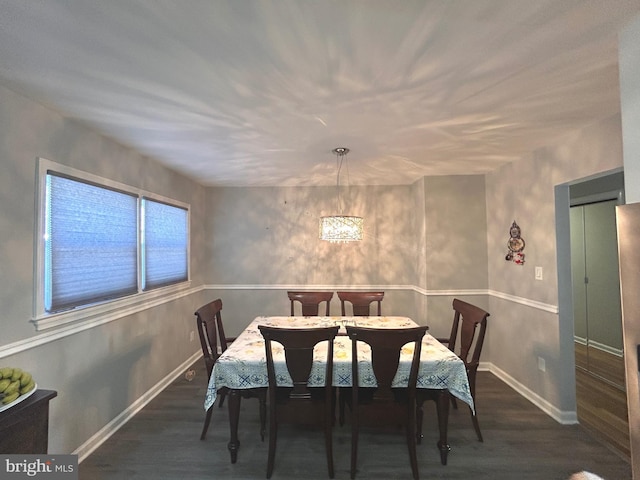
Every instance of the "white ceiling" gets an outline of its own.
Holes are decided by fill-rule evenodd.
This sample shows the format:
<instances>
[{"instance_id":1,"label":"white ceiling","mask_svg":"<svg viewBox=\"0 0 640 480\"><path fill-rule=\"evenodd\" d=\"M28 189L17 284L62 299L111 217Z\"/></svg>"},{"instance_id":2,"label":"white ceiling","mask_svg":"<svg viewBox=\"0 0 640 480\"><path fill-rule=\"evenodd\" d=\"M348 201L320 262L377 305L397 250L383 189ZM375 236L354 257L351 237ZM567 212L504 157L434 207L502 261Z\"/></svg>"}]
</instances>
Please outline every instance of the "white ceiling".
<instances>
[{"instance_id":1,"label":"white ceiling","mask_svg":"<svg viewBox=\"0 0 640 480\"><path fill-rule=\"evenodd\" d=\"M42 103L160 161L206 185L262 186L335 185L337 170L333 147L350 147L349 184L408 184L426 175L484 173L522 157L538 147L619 111L617 32L640 11L640 0L77 0L0 0L0 84Z\"/></svg>"}]
</instances>

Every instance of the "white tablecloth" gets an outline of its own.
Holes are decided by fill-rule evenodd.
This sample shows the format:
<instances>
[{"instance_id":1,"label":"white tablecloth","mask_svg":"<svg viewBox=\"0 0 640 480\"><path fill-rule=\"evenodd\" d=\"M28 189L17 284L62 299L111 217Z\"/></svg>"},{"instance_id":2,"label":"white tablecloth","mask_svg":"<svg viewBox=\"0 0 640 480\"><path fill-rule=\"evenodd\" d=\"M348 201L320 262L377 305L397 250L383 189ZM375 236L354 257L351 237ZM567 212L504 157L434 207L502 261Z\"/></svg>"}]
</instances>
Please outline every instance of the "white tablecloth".
<instances>
[{"instance_id":1,"label":"white tablecloth","mask_svg":"<svg viewBox=\"0 0 640 480\"><path fill-rule=\"evenodd\" d=\"M378 317L257 317L253 321L219 358L215 365L209 382L204 405L206 411L215 402L217 390L224 386L233 389L248 389L268 386L264 340L257 325L293 328L306 328L335 325L341 325L340 332L345 333L344 324L378 328L405 328L418 326L409 317L382 316ZM463 361L428 333L423 338L417 388L447 389L456 397L473 407L473 402ZM339 335L334 342L334 366L333 385L337 387L351 387L351 340L346 335ZM358 350L361 386L368 387L376 385L370 361L370 349L360 341ZM319 361L314 363L310 377L310 385L324 386L324 362L327 346L325 342L316 346L315 355ZM414 347L407 345L402 350L399 368L393 383L397 387L406 386ZM283 348L274 349L274 359L277 377L281 386L291 385L284 360Z\"/></svg>"}]
</instances>

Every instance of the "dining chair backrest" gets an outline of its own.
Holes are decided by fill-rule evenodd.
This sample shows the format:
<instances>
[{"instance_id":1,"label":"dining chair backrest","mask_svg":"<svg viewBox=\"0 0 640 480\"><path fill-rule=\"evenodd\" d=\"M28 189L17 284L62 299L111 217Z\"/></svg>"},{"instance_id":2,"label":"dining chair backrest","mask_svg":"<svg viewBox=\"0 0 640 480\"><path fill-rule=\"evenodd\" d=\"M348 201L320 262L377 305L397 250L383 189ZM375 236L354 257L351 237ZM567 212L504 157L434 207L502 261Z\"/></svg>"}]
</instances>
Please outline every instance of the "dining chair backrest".
<instances>
[{"instance_id":1,"label":"dining chair backrest","mask_svg":"<svg viewBox=\"0 0 640 480\"><path fill-rule=\"evenodd\" d=\"M222 299L217 299L202 306L194 313L197 320L197 327L204 359L207 371L207 375L210 376L214 365L220 354L218 351L218 337L220 340L220 348L221 352L225 351L228 345L224 332L221 315L222 303Z\"/></svg>"},{"instance_id":2,"label":"dining chair backrest","mask_svg":"<svg viewBox=\"0 0 640 480\"><path fill-rule=\"evenodd\" d=\"M454 314L451 332L448 340L444 340L450 350L457 354L465 364L471 394L474 401L475 408L470 410L473 424L478 440L482 442L483 438L479 425L476 400L476 380L478 367L487 327L487 319L490 315L488 312L476 306L455 298L452 303ZM458 407L455 401L451 396L454 407ZM459 347L456 346L459 338Z\"/></svg>"},{"instance_id":3,"label":"dining chair backrest","mask_svg":"<svg viewBox=\"0 0 640 480\"><path fill-rule=\"evenodd\" d=\"M347 316L345 303L348 302L352 304L352 311L354 316L367 316L371 315L370 310L371 303L376 302L377 304L377 316L381 316L381 302L384 297L384 291L365 292L345 291L338 291L337 294L341 303L341 310L342 316Z\"/></svg>"},{"instance_id":4,"label":"dining chair backrest","mask_svg":"<svg viewBox=\"0 0 640 480\"><path fill-rule=\"evenodd\" d=\"M295 302L299 302L301 305L301 316L319 316L319 307L322 302L326 302L325 312L324 315L329 317L330 313L330 302L333 296L333 292L321 291L287 291L290 300L291 308L291 316L294 316L295 307L294 306Z\"/></svg>"},{"instance_id":5,"label":"dining chair backrest","mask_svg":"<svg viewBox=\"0 0 640 480\"><path fill-rule=\"evenodd\" d=\"M274 366L272 342L277 342L281 344L284 350L286 365L294 386L288 394L288 398L298 399L310 398L308 383L313 363L314 346L323 341L328 341L328 347L325 373L328 385L331 386L333 371L333 340L337 334L340 326L335 326L303 329L299 328L283 328L260 325L258 327L265 340L265 349L267 364L267 368L270 384L277 387Z\"/></svg>"},{"instance_id":6,"label":"dining chair backrest","mask_svg":"<svg viewBox=\"0 0 640 480\"><path fill-rule=\"evenodd\" d=\"M413 352L407 388L409 392L413 389L415 392L421 351L421 342L428 327L422 326L410 328L386 329L352 326L346 326L347 334L352 339L352 373L353 377L352 387L357 394L359 383L358 354L357 342L364 342L371 347L371 361L377 387L373 396L373 400L391 400L395 398L392 389L392 382L397 372L403 347L407 344L413 343Z\"/></svg>"},{"instance_id":7,"label":"dining chair backrest","mask_svg":"<svg viewBox=\"0 0 640 480\"><path fill-rule=\"evenodd\" d=\"M227 350L228 344L234 339L228 339L225 334L221 315L222 305L222 299L217 299L200 307L195 313L198 332L207 374L207 378L210 378L215 364L221 353ZM210 423L212 412L211 408L207 411L203 429L201 435L201 440L204 440ZM227 394L228 389L224 388L218 391L219 407L222 407ZM264 421L261 419L262 432L264 432ZM220 343L220 353L218 350L218 340Z\"/></svg>"},{"instance_id":8,"label":"dining chair backrest","mask_svg":"<svg viewBox=\"0 0 640 480\"><path fill-rule=\"evenodd\" d=\"M346 326L347 334L352 339L352 385L351 389L352 433L351 478L355 478L357 467L357 460L359 425L359 410L363 404L383 404L386 412L390 412L392 406L400 406L406 409L406 435L411 467L414 479L418 479L418 471L416 445L416 386L420 360L422 340L428 327L424 326L399 329L381 329L352 326ZM361 397L360 377L359 372L358 342L365 342L371 348L371 362L376 383L376 387L362 389L369 394ZM393 388L392 383L398 371L402 351L408 344L412 344L413 350L407 386L406 388Z\"/></svg>"},{"instance_id":9,"label":"dining chair backrest","mask_svg":"<svg viewBox=\"0 0 640 480\"><path fill-rule=\"evenodd\" d=\"M451 332L447 342L449 349L458 355L464 362L468 370L473 369L477 370L486 332L487 324L487 319L490 315L488 312L476 306L458 299L454 299L452 304L454 312L454 315Z\"/></svg>"},{"instance_id":10,"label":"dining chair backrest","mask_svg":"<svg viewBox=\"0 0 640 480\"><path fill-rule=\"evenodd\" d=\"M268 409L269 413L269 449L267 469L267 478L270 478L274 468L278 422L277 410L288 407L296 409L300 407L300 402L319 402L323 404L324 413L323 418L327 462L330 479L334 477L332 438L334 389L332 385L334 340L339 330L338 326L303 329L270 327L265 325L257 326L264 337L269 389ZM314 347L321 342L327 342L327 354L324 374L326 384L322 387L309 387L309 381L314 359ZM273 342L280 344L284 350L286 366L293 385L292 387L278 385L273 351L275 346Z\"/></svg>"}]
</instances>

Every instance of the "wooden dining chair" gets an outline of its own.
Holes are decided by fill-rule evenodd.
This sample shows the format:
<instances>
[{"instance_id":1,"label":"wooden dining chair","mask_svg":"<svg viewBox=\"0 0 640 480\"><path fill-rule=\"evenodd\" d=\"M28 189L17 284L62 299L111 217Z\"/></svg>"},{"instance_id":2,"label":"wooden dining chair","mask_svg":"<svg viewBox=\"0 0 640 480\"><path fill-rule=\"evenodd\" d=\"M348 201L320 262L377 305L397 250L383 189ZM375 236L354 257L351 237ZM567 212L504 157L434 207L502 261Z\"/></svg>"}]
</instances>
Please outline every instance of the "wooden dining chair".
<instances>
[{"instance_id":1,"label":"wooden dining chair","mask_svg":"<svg viewBox=\"0 0 640 480\"><path fill-rule=\"evenodd\" d=\"M478 367L487 327L487 319L490 315L488 312L476 306L455 298L452 303L454 314L451 332L449 338L438 338L438 340L447 345L449 349L460 357L465 365L468 377L470 390L474 402L475 410L469 407L474 428L479 441L483 443L483 437L479 425L477 414L476 391L476 380ZM420 440L422 427L422 409L419 404L418 414L418 434ZM458 403L452 395L450 400L456 409Z\"/></svg>"},{"instance_id":2,"label":"wooden dining chair","mask_svg":"<svg viewBox=\"0 0 640 480\"><path fill-rule=\"evenodd\" d=\"M333 341L339 330L338 326L304 329L289 329L259 325L258 327L264 338L269 387L269 399L268 403L269 417L269 440L267 470L266 478L270 478L274 469L278 423L281 414L289 413L293 417L301 411L304 404L313 407L321 407L323 412L321 416L324 427L326 453L329 477L334 478L333 448L332 441L334 388L332 384L333 374ZM309 387L308 384L314 360L314 347L321 342L327 342L327 354L324 372L325 383L324 387ZM286 361L286 366L293 383L293 387L278 386L273 351L278 348L283 349ZM319 417L313 413L306 418L315 420Z\"/></svg>"},{"instance_id":3,"label":"wooden dining chair","mask_svg":"<svg viewBox=\"0 0 640 480\"><path fill-rule=\"evenodd\" d=\"M225 334L221 311L222 309L222 299L217 299L200 307L195 313L198 332L204 360L207 372L207 379L210 378L215 364L220 355L227 350L228 346L235 338L227 338ZM261 399L260 411L261 411L261 435L263 439L266 429L266 399ZM213 407L207 410L204 424L200 439L204 440L210 423ZM219 408L221 408L229 390L225 387L218 390ZM218 349L218 340L220 345L220 349Z\"/></svg>"},{"instance_id":4,"label":"wooden dining chair","mask_svg":"<svg viewBox=\"0 0 640 480\"><path fill-rule=\"evenodd\" d=\"M351 391L351 396L345 397L351 412L352 440L351 457L351 478L354 479L356 474L361 408L373 409L380 419L385 418L392 414L405 423L410 463L414 480L419 478L416 448L416 387L421 351L422 339L428 327L424 326L412 328L390 329L381 329L352 326L346 326L347 334L352 339L352 387L345 391ZM409 370L406 374L407 387L393 387L392 383L398 370L402 350L413 347L412 359ZM364 342L370 346L374 378L362 378L359 371L358 342ZM374 381L376 385L365 386L359 384Z\"/></svg>"},{"instance_id":5,"label":"wooden dining chair","mask_svg":"<svg viewBox=\"0 0 640 480\"><path fill-rule=\"evenodd\" d=\"M291 316L294 316L294 306L295 302L299 302L301 305L301 316L319 316L319 307L322 302L326 302L326 306L324 316L330 316L330 302L333 296L333 292L319 291L287 291L291 306Z\"/></svg>"},{"instance_id":6,"label":"wooden dining chair","mask_svg":"<svg viewBox=\"0 0 640 480\"><path fill-rule=\"evenodd\" d=\"M370 308L372 303L377 303L377 316L381 316L381 302L385 296L383 291L370 292L338 291L337 294L341 303L341 312L342 316L346 316L346 302L350 303L352 307L353 316L370 316Z\"/></svg>"}]
</instances>

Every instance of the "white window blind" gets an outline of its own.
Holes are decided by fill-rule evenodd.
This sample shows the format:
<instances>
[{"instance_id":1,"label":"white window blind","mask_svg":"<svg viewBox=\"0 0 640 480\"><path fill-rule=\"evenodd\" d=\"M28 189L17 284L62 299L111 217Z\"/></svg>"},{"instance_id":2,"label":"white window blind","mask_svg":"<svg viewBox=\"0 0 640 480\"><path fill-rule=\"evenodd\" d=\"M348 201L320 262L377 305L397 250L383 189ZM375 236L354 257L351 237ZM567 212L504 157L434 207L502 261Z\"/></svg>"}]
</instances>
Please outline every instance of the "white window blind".
<instances>
[{"instance_id":1,"label":"white window blind","mask_svg":"<svg viewBox=\"0 0 640 480\"><path fill-rule=\"evenodd\" d=\"M142 202L143 236L142 241L143 261L143 291L187 280L188 276L188 213L186 209L143 198Z\"/></svg>"},{"instance_id":2,"label":"white window blind","mask_svg":"<svg viewBox=\"0 0 640 480\"><path fill-rule=\"evenodd\" d=\"M137 196L52 174L48 174L46 181L46 215L44 260L45 310L50 313L137 293Z\"/></svg>"},{"instance_id":3,"label":"white window blind","mask_svg":"<svg viewBox=\"0 0 640 480\"><path fill-rule=\"evenodd\" d=\"M189 243L190 209L189 204L44 159L38 158L37 231L36 266L38 273L35 280L34 322L38 330L56 327L87 319L86 314L81 309L89 308L91 314L102 315L124 306L128 307L183 290L189 283Z\"/></svg>"}]
</instances>

